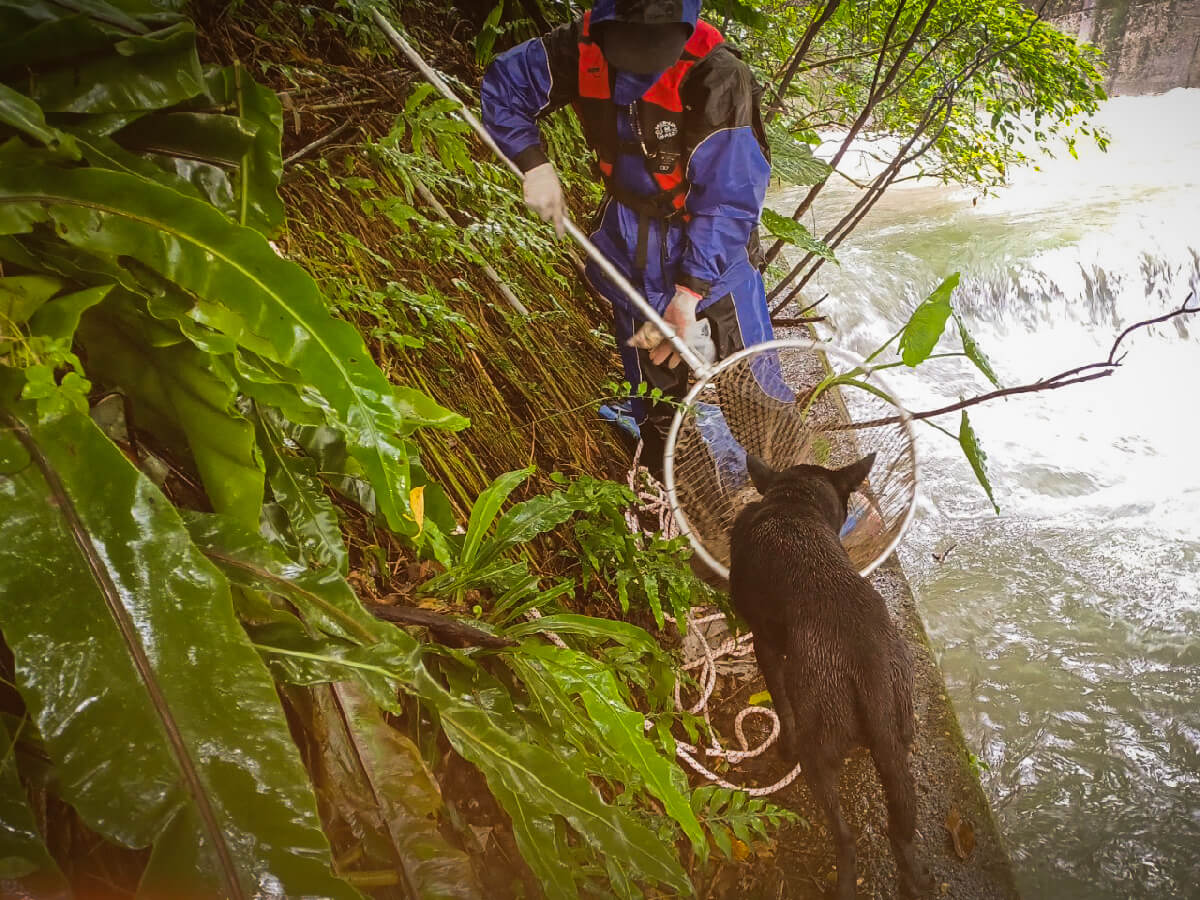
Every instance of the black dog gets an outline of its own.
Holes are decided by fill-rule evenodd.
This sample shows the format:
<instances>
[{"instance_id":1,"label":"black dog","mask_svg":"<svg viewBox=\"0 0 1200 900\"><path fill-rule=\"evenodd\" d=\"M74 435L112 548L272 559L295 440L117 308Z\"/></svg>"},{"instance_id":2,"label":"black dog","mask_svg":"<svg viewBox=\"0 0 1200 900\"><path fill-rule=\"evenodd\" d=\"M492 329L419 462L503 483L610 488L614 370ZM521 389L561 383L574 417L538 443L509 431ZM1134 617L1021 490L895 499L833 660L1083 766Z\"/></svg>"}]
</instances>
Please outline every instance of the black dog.
<instances>
[{"instance_id":1,"label":"black dog","mask_svg":"<svg viewBox=\"0 0 1200 900\"><path fill-rule=\"evenodd\" d=\"M891 618L883 599L855 569L839 539L850 494L864 481L874 461L874 454L835 472L815 465L798 465L777 473L754 455L748 456L749 473L763 499L744 508L736 519L731 538L730 584L733 606L753 629L755 650L781 724L781 747L787 759L800 762L813 794L827 816L836 844L838 879L836 897L848 899L855 896L856 872L854 837L839 808L838 777L843 758L858 745L869 748L888 800L889 836L898 867L901 896L911 898L927 888L930 879L914 853L915 789L907 754L913 735L912 665L908 649Z\"/></svg>"}]
</instances>

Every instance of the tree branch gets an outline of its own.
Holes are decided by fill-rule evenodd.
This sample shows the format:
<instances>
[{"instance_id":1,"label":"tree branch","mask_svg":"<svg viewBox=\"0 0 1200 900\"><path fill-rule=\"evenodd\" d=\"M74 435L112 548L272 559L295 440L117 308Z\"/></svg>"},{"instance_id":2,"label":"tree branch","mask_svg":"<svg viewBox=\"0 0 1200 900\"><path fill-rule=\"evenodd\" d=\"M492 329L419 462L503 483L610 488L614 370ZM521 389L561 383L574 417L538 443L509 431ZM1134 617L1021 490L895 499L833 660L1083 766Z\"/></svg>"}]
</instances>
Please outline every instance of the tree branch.
<instances>
[{"instance_id":1,"label":"tree branch","mask_svg":"<svg viewBox=\"0 0 1200 900\"><path fill-rule=\"evenodd\" d=\"M1117 352L1123 340L1133 331L1189 314L1200 312L1200 306L1188 306L1196 296L1193 290L1180 307L1170 312L1154 318L1137 322L1122 331L1115 341L1106 360L1082 365L1032 383L1010 388L1003 388L936 409L910 414L912 420L928 419L964 409L998 398L1055 389L1107 377L1113 374L1125 358L1124 354L1118 357ZM900 422L900 416L891 416L869 421L836 426L840 430L852 430L896 424Z\"/></svg>"},{"instance_id":2,"label":"tree branch","mask_svg":"<svg viewBox=\"0 0 1200 900\"><path fill-rule=\"evenodd\" d=\"M890 25L881 48L870 90L863 108L847 133L839 149L828 164L835 170L869 119L876 105L892 85L906 57L925 28L939 0L928 0L912 29L898 51L896 59L879 80L879 76L892 34L904 4L902 0ZM799 221L827 182L827 178L812 187L792 214L793 221ZM778 239L766 253L765 260L769 265L781 251L785 243Z\"/></svg>"},{"instance_id":3,"label":"tree branch","mask_svg":"<svg viewBox=\"0 0 1200 900\"><path fill-rule=\"evenodd\" d=\"M282 165L286 167L315 150L331 142L354 125L353 121L347 120L325 135L317 139L284 159Z\"/></svg>"},{"instance_id":4,"label":"tree branch","mask_svg":"<svg viewBox=\"0 0 1200 900\"><path fill-rule=\"evenodd\" d=\"M932 103L911 137L900 149L892 163L872 182L866 193L823 239L832 249L836 249L862 220L883 194L896 180L902 167L924 155L935 145L948 126L954 109L954 100L965 81L974 76L1002 54L1016 48L1029 39L1039 21L1045 5L1044 0L1022 36L994 49L992 43L987 43L974 54L972 61L944 80L941 90L934 94ZM773 300L816 258L816 263L787 295L770 310L772 316L784 309L808 283L826 261L810 252L771 289L767 300ZM915 153L908 153L914 143L928 128L935 117L944 112L944 117L935 135ZM934 46L960 29L964 23L960 22ZM815 193L811 191L805 202L810 202Z\"/></svg>"},{"instance_id":5,"label":"tree branch","mask_svg":"<svg viewBox=\"0 0 1200 900\"><path fill-rule=\"evenodd\" d=\"M799 67L816 35L841 4L841 0L827 0L823 8L814 18L806 30L797 46L787 70L776 89L776 96L764 116L765 123L769 125L783 106L787 90L798 71Z\"/></svg>"},{"instance_id":6,"label":"tree branch","mask_svg":"<svg viewBox=\"0 0 1200 900\"><path fill-rule=\"evenodd\" d=\"M951 76L944 79L942 88L934 97L934 102L913 135L896 156L900 164L891 166L878 176L865 197L823 238L834 250L861 221L888 187L895 182L902 166L922 156L935 145L949 123L955 97L966 80L974 76L1001 55L1014 49L1029 39L1041 19L1047 0L1043 0L1031 18L1024 33L1013 41L997 46L990 40L985 41L970 61ZM916 32L924 28L924 15L879 88L879 95L875 97L877 82L887 44L899 15L898 9L889 26L877 63L867 107L868 112L881 100L897 92L946 41L964 27L966 20L959 21L937 40L921 60L905 77L892 85L896 72L914 41ZM771 315L778 313L802 290L824 263L825 259L809 253L769 291L768 300L772 301L803 272L805 277L771 310ZM907 155L915 140L927 129L935 116L943 110L945 115L937 134L916 153ZM792 217L797 220L807 210L824 185L824 180L809 191ZM782 249L783 243L778 240L767 253L767 262L772 261ZM845 142L832 164L835 168L849 144ZM817 261L810 271L804 271L815 257ZM852 129L850 138L857 136L858 130Z\"/></svg>"},{"instance_id":7,"label":"tree branch","mask_svg":"<svg viewBox=\"0 0 1200 900\"><path fill-rule=\"evenodd\" d=\"M879 52L879 48L872 48L867 50L822 59L800 67L797 74L804 73L823 67L857 59L875 55Z\"/></svg>"},{"instance_id":8,"label":"tree branch","mask_svg":"<svg viewBox=\"0 0 1200 900\"><path fill-rule=\"evenodd\" d=\"M449 616L426 609L396 604L385 604L365 603L366 607L376 618L397 624L426 627L437 637L439 642L461 647L476 646L491 649L504 649L518 645L513 640L488 633ZM391 595L387 600L397 595Z\"/></svg>"}]
</instances>

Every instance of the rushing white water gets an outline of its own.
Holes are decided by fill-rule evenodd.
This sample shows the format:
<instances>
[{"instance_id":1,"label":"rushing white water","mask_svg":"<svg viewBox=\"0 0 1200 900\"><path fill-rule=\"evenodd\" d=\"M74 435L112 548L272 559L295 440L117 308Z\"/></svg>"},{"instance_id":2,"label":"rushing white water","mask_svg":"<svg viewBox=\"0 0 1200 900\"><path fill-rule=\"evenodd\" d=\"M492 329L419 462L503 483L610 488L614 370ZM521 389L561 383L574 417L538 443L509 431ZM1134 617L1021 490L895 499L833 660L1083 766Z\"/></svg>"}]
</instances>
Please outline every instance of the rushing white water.
<instances>
[{"instance_id":1,"label":"rushing white water","mask_svg":"<svg viewBox=\"0 0 1200 900\"><path fill-rule=\"evenodd\" d=\"M1200 401L1200 319L1199 315L1136 333L1121 346L1129 355L1114 376L1082 385L985 404L971 410L1002 513L995 515L955 442L928 427L918 426L923 476L919 513L900 550L970 745L990 769L983 776L1028 898L1200 897ZM1012 185L987 199L943 185L914 182L890 191L805 293L812 298L831 293L823 307L835 342L864 356L897 330L916 303L953 270L964 276L953 302L1006 385L1017 385L1107 356L1117 334L1130 324L1176 308L1200 283L1200 90L1177 90L1163 96L1112 99L1098 116L1113 138L1107 155L1091 147L1015 174ZM912 410L930 409L991 387L964 360L935 361L890 379ZM855 188L830 185L816 211L815 232L828 228L855 197ZM781 195L771 203L786 212L795 196ZM942 349L957 349L957 336L948 331ZM942 423L957 433L957 414Z\"/></svg>"}]
</instances>

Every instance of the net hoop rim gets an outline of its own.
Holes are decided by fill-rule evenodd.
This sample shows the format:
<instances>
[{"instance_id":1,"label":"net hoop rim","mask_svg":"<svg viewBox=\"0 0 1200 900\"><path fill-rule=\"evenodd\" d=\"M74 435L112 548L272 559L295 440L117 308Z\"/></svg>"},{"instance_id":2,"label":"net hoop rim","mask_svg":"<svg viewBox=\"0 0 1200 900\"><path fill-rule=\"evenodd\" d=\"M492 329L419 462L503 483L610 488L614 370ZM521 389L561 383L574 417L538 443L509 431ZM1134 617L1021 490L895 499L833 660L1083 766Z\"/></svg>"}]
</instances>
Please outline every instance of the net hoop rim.
<instances>
[{"instance_id":1,"label":"net hoop rim","mask_svg":"<svg viewBox=\"0 0 1200 900\"><path fill-rule=\"evenodd\" d=\"M768 350L791 349L820 352L853 368L862 368L890 397L897 397L885 379L878 375L878 369L854 354L822 341L797 338L779 338L752 345L732 354L706 370L680 403L672 422L664 448L664 482L670 509L682 534L686 535L695 553L720 577L729 581L729 568L716 560L691 529L677 495L674 474L674 455L685 412L696 400L701 392L721 373L749 356ZM920 481L920 469L911 415L897 399L893 406L897 410L902 428L910 448L913 468L913 496L897 534L871 563L860 570L860 576L867 577L891 555L905 535L915 515Z\"/></svg>"}]
</instances>

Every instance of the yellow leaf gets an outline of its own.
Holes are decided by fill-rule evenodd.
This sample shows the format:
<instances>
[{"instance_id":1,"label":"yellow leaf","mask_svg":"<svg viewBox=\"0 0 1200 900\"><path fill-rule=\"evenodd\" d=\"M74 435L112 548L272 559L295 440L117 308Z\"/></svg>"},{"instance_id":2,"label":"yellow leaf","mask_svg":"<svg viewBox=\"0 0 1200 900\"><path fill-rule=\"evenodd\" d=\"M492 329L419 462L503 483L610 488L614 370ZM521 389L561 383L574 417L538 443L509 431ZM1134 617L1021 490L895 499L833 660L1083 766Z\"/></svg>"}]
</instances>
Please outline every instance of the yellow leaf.
<instances>
[{"instance_id":1,"label":"yellow leaf","mask_svg":"<svg viewBox=\"0 0 1200 900\"><path fill-rule=\"evenodd\" d=\"M413 487L409 494L409 503L412 513L412 517L417 526L419 535L423 529L424 513L424 486Z\"/></svg>"},{"instance_id":2,"label":"yellow leaf","mask_svg":"<svg viewBox=\"0 0 1200 900\"><path fill-rule=\"evenodd\" d=\"M751 706L762 706L771 705L772 701L769 691L761 691L750 696L748 701Z\"/></svg>"},{"instance_id":3,"label":"yellow leaf","mask_svg":"<svg viewBox=\"0 0 1200 900\"><path fill-rule=\"evenodd\" d=\"M749 857L750 853L749 847L745 843L734 837L732 844L732 850L734 858L738 861L744 861Z\"/></svg>"}]
</instances>

